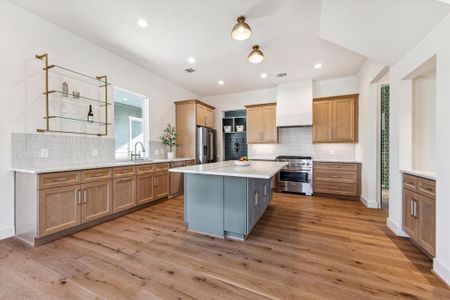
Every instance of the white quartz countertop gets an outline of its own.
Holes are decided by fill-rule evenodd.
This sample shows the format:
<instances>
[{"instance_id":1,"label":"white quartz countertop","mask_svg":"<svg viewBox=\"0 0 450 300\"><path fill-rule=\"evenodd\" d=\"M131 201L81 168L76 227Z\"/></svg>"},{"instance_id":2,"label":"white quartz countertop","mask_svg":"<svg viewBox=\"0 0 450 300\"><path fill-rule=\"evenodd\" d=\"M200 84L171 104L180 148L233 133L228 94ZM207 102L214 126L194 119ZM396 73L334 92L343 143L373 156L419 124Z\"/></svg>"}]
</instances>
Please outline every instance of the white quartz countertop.
<instances>
[{"instance_id":1,"label":"white quartz countertop","mask_svg":"<svg viewBox=\"0 0 450 300\"><path fill-rule=\"evenodd\" d=\"M65 166L50 167L33 169L23 168L11 168L11 171L26 173L37 174L58 172L71 171L91 169L105 168L114 167L129 166L147 164L168 163L172 162L181 161L193 160L193 158L177 158L173 159L153 159L135 160L137 161L129 160L119 160L105 163L85 164Z\"/></svg>"},{"instance_id":2,"label":"white quartz countertop","mask_svg":"<svg viewBox=\"0 0 450 300\"><path fill-rule=\"evenodd\" d=\"M407 174L416 176L433 180L436 180L436 172L431 171L427 171L408 169L402 169L401 172Z\"/></svg>"},{"instance_id":3,"label":"white quartz countertop","mask_svg":"<svg viewBox=\"0 0 450 300\"><path fill-rule=\"evenodd\" d=\"M250 166L236 166L233 161L224 161L226 162L221 162L199 165L175 168L168 170L171 172L185 173L196 174L211 175L224 176L241 177L265 179L270 179L288 164L285 162L259 161L250 161Z\"/></svg>"}]
</instances>

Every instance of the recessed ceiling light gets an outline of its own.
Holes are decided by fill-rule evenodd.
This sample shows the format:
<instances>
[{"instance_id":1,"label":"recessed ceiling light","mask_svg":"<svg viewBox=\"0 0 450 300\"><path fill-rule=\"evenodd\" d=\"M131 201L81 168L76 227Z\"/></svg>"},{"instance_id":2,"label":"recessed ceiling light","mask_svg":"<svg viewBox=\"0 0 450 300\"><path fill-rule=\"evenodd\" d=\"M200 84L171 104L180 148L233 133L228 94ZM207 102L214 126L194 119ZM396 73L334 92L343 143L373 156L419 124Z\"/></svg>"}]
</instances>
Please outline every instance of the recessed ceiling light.
<instances>
[{"instance_id":1,"label":"recessed ceiling light","mask_svg":"<svg viewBox=\"0 0 450 300\"><path fill-rule=\"evenodd\" d=\"M128 98L123 98L123 101L126 101L124 102L128 101Z\"/></svg>"},{"instance_id":2,"label":"recessed ceiling light","mask_svg":"<svg viewBox=\"0 0 450 300\"><path fill-rule=\"evenodd\" d=\"M147 20L141 18L137 20L137 25L142 28L146 28L148 27L148 23Z\"/></svg>"},{"instance_id":3,"label":"recessed ceiling light","mask_svg":"<svg viewBox=\"0 0 450 300\"><path fill-rule=\"evenodd\" d=\"M218 83L220 85L224 85L224 81L223 80L219 80Z\"/></svg>"},{"instance_id":4,"label":"recessed ceiling light","mask_svg":"<svg viewBox=\"0 0 450 300\"><path fill-rule=\"evenodd\" d=\"M316 69L318 69L322 68L322 64L320 63L318 63L314 65L315 70Z\"/></svg>"},{"instance_id":5,"label":"recessed ceiling light","mask_svg":"<svg viewBox=\"0 0 450 300\"><path fill-rule=\"evenodd\" d=\"M267 73L263 73L259 76L262 78L266 78L267 77Z\"/></svg>"},{"instance_id":6,"label":"recessed ceiling light","mask_svg":"<svg viewBox=\"0 0 450 300\"><path fill-rule=\"evenodd\" d=\"M194 64L196 61L197 60L193 57L189 57L188 60L188 61L190 64Z\"/></svg>"}]
</instances>

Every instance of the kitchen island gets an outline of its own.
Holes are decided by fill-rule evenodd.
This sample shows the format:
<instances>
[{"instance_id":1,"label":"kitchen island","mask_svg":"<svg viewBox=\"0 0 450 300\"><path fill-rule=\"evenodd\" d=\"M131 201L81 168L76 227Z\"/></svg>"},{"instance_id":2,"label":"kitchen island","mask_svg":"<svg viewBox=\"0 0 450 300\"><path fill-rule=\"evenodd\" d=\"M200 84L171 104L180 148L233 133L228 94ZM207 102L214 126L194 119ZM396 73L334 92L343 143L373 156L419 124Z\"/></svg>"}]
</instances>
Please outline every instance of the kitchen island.
<instances>
[{"instance_id":1,"label":"kitchen island","mask_svg":"<svg viewBox=\"0 0 450 300\"><path fill-rule=\"evenodd\" d=\"M283 162L251 161L249 166L235 166L234 161L228 161L170 169L170 172L184 173L184 217L189 231L225 238L245 239L249 234L269 204L272 198L271 180L287 163Z\"/></svg>"}]
</instances>

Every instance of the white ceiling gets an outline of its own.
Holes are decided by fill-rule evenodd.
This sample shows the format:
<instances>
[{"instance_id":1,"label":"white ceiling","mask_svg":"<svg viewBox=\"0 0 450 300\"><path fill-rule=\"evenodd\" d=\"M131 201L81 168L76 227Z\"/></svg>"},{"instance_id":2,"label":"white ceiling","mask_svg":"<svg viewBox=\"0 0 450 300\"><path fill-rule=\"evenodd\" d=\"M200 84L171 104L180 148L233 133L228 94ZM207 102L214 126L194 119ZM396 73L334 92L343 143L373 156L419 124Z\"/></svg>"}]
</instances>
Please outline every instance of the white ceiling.
<instances>
[{"instance_id":1,"label":"white ceiling","mask_svg":"<svg viewBox=\"0 0 450 300\"><path fill-rule=\"evenodd\" d=\"M446 5L432 0L362 0L369 1L378 5L377 12L389 2L402 2L403 12L396 9L393 13L374 15L364 14L360 24L343 22L343 18L354 18L354 13L361 13L361 5L354 5L361 0L328 0L343 5L347 11L345 15L339 15L331 10L322 13L322 1L317 0L115 0L9 0L14 3L38 15L159 75L204 96L270 87L282 82L306 79L326 79L356 74L364 62L365 56L374 55L370 50L370 38L354 34L361 42L352 42L348 36L333 34L333 26L348 31L350 25L360 27L358 33L363 32L366 25L373 31L372 21L392 25L400 14L410 15L410 3L421 2L420 9L428 16L417 20L401 18L407 24L396 31L396 38L403 39L400 31L409 31L408 25L412 25L412 32L421 29L418 34L407 35L408 39L406 45L410 45L413 40L418 41L418 37L443 15L443 11L436 11L436 7ZM239 42L230 38L230 31L240 14L246 15L254 33L250 40ZM267 57L260 65L252 65L245 60L253 44L259 44ZM401 44L390 38L389 30L382 26L385 34L375 42L385 46L382 50L394 52L395 57L404 52L404 47L397 51L387 43ZM137 18L146 18L149 22L149 27L145 29L136 26ZM274 75L281 72L289 73L287 79L276 79ZM197 72L188 75L183 69L193 67ZM187 60L191 55L198 61L191 66ZM319 70L314 69L314 63L323 63L323 68ZM259 78L262 72L269 74L266 79ZM217 84L218 80L225 80L223 87ZM344 45L360 54L337 45ZM417 16L415 5L413 16ZM319 35L332 41L321 39Z\"/></svg>"},{"instance_id":2,"label":"white ceiling","mask_svg":"<svg viewBox=\"0 0 450 300\"><path fill-rule=\"evenodd\" d=\"M402 57L419 41L442 19L450 12L450 6L442 1L426 0L343 0L339 1L333 0L323 0L321 18L320 37L357 52L363 55L391 65L398 61Z\"/></svg>"}]
</instances>

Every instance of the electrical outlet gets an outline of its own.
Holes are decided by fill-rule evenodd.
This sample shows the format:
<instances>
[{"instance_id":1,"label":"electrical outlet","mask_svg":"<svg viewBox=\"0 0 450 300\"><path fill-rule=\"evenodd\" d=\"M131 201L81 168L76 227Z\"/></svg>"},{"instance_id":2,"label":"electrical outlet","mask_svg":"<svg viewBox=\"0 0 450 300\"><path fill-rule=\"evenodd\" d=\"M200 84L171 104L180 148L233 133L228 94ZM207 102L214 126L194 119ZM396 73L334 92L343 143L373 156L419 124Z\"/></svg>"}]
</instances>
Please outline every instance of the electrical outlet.
<instances>
[{"instance_id":1,"label":"electrical outlet","mask_svg":"<svg viewBox=\"0 0 450 300\"><path fill-rule=\"evenodd\" d=\"M93 149L92 152L93 157L98 157L98 149Z\"/></svg>"},{"instance_id":2,"label":"electrical outlet","mask_svg":"<svg viewBox=\"0 0 450 300\"><path fill-rule=\"evenodd\" d=\"M49 155L48 150L49 149L41 149L40 152L40 157L43 158L48 158Z\"/></svg>"}]
</instances>

